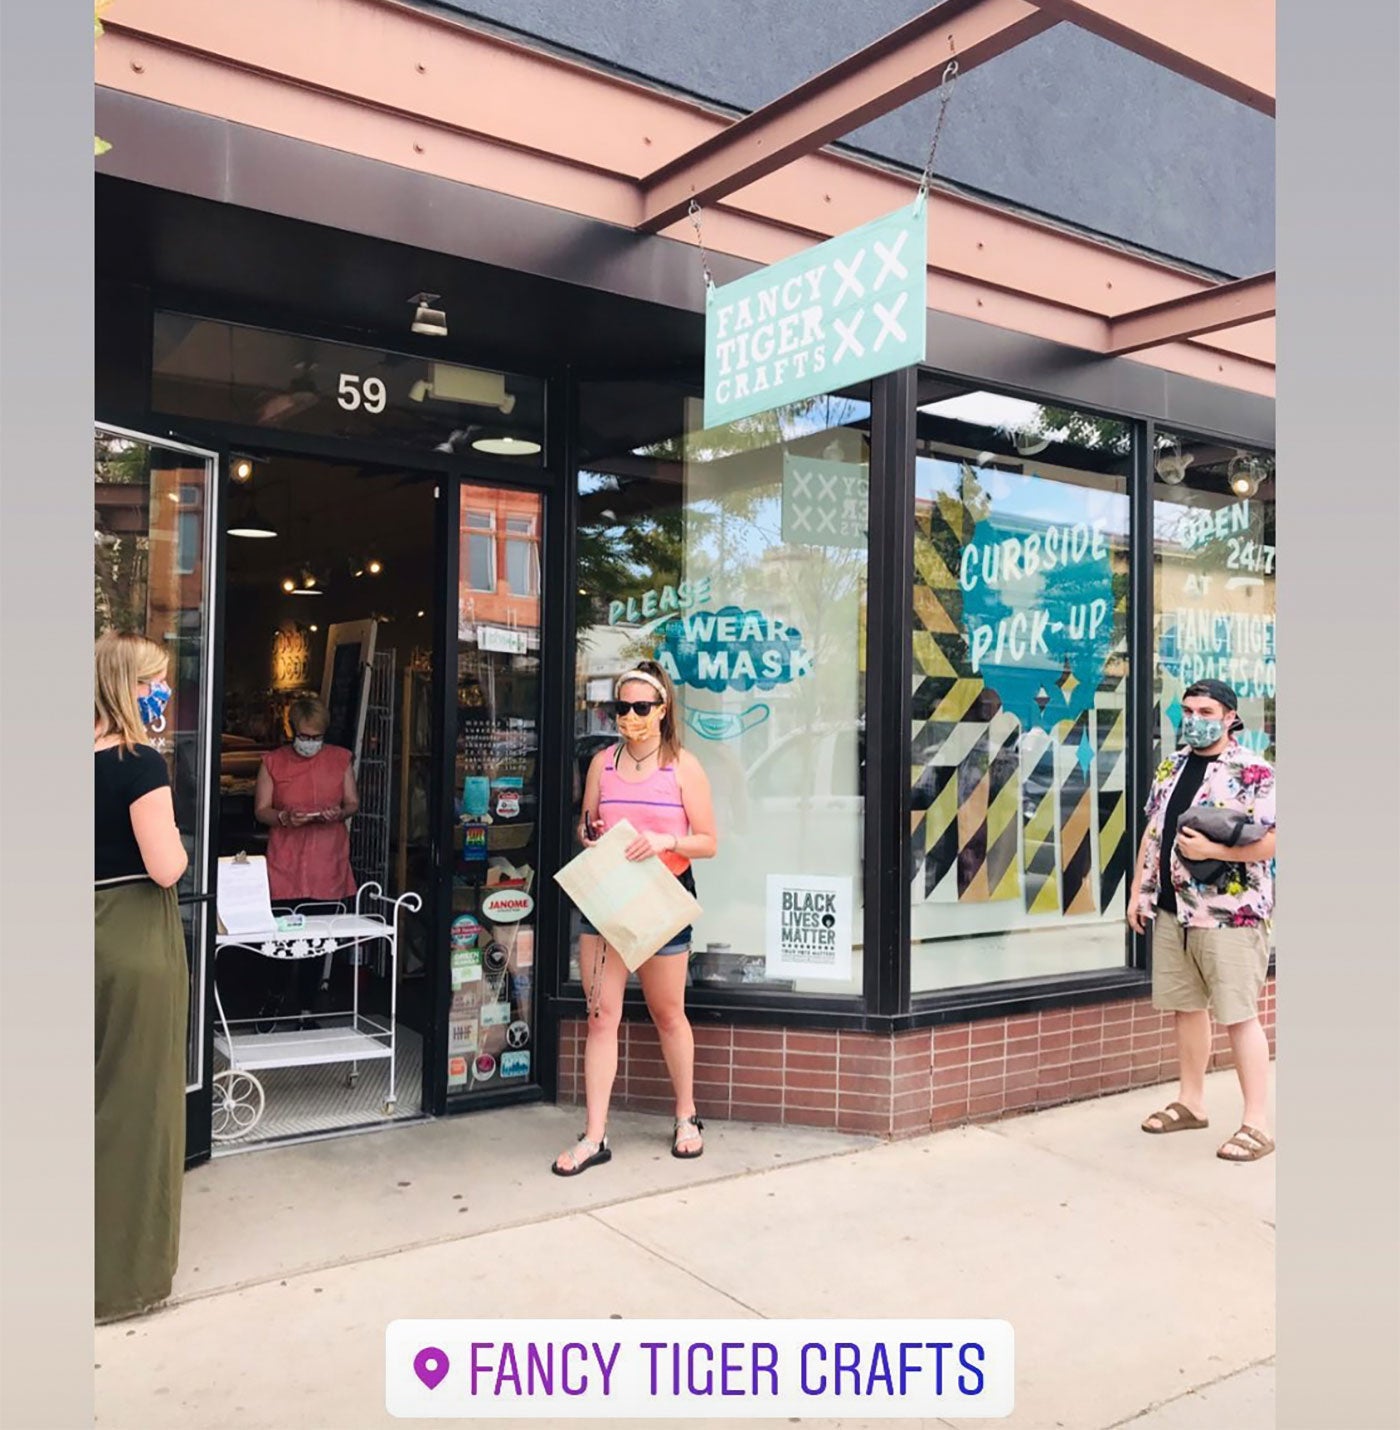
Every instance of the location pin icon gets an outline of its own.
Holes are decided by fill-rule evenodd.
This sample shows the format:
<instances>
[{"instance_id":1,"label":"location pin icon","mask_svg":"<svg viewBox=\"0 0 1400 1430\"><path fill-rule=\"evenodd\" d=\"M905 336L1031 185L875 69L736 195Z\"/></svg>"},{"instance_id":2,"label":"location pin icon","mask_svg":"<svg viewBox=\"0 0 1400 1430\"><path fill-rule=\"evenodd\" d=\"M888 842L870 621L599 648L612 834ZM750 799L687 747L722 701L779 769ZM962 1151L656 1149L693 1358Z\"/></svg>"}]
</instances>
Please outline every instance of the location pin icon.
<instances>
[{"instance_id":1,"label":"location pin icon","mask_svg":"<svg viewBox=\"0 0 1400 1430\"><path fill-rule=\"evenodd\" d=\"M441 1349L434 1347L426 1347L416 1355L414 1362L414 1370L420 1380L430 1391L435 1390L448 1373L450 1363L448 1357Z\"/></svg>"}]
</instances>

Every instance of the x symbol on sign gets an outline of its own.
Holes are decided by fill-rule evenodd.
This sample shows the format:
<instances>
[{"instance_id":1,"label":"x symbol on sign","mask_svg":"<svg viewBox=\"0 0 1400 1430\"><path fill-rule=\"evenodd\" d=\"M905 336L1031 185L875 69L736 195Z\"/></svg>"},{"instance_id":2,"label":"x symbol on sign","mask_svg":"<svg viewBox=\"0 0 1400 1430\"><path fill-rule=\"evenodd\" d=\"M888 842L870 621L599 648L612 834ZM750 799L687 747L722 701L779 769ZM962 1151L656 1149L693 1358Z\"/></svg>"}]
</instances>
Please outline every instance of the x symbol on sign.
<instances>
[{"instance_id":1,"label":"x symbol on sign","mask_svg":"<svg viewBox=\"0 0 1400 1430\"><path fill-rule=\"evenodd\" d=\"M793 473L794 496L807 497L810 493L811 474L798 470Z\"/></svg>"},{"instance_id":2,"label":"x symbol on sign","mask_svg":"<svg viewBox=\"0 0 1400 1430\"><path fill-rule=\"evenodd\" d=\"M878 290L890 273L901 279L908 277L907 267L899 261L898 257L909 235L907 229L900 232L894 244L890 247L877 240L873 245L875 253L881 264L880 270L873 283L873 289Z\"/></svg>"},{"instance_id":3,"label":"x symbol on sign","mask_svg":"<svg viewBox=\"0 0 1400 1430\"><path fill-rule=\"evenodd\" d=\"M834 511L829 508L818 510L818 531L835 531Z\"/></svg>"},{"instance_id":4,"label":"x symbol on sign","mask_svg":"<svg viewBox=\"0 0 1400 1430\"><path fill-rule=\"evenodd\" d=\"M810 529L810 518L809 509L801 506L793 506L789 511L789 520L790 528L794 533Z\"/></svg>"},{"instance_id":5,"label":"x symbol on sign","mask_svg":"<svg viewBox=\"0 0 1400 1430\"><path fill-rule=\"evenodd\" d=\"M833 365L841 361L847 349L853 351L856 357L864 357L865 350L855 335L863 319L865 311L862 307L856 311L847 325L839 318L833 318L832 324L841 339L832 360Z\"/></svg>"},{"instance_id":6,"label":"x symbol on sign","mask_svg":"<svg viewBox=\"0 0 1400 1430\"><path fill-rule=\"evenodd\" d=\"M892 335L899 341L904 341L907 335L904 329L896 321L908 298L908 292L900 294L892 309L887 309L877 301L873 306L874 313L881 324L881 330L874 342L874 349L878 351L887 337Z\"/></svg>"},{"instance_id":7,"label":"x symbol on sign","mask_svg":"<svg viewBox=\"0 0 1400 1430\"><path fill-rule=\"evenodd\" d=\"M820 500L835 496L837 479L835 475L820 475L821 490L818 495Z\"/></svg>"},{"instance_id":8,"label":"x symbol on sign","mask_svg":"<svg viewBox=\"0 0 1400 1430\"><path fill-rule=\"evenodd\" d=\"M837 259L833 261L833 266L842 280L833 299L833 306L839 305L849 288L858 298L864 296L865 289L856 276L866 256L866 250L862 248L848 265Z\"/></svg>"}]
</instances>

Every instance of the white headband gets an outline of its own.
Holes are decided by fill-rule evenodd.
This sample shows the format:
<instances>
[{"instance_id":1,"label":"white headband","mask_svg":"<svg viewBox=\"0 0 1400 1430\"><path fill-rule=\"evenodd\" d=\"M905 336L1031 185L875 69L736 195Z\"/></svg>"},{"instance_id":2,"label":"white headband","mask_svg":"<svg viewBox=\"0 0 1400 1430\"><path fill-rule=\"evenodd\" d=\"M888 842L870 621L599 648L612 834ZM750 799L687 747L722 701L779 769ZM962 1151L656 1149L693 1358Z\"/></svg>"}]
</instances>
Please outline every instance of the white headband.
<instances>
[{"instance_id":1,"label":"white headband","mask_svg":"<svg viewBox=\"0 0 1400 1430\"><path fill-rule=\"evenodd\" d=\"M648 673L640 670L632 670L619 677L615 685L615 697L619 695L623 686L632 681L640 681L648 684L654 689L665 699L666 695L665 688L660 681Z\"/></svg>"}]
</instances>

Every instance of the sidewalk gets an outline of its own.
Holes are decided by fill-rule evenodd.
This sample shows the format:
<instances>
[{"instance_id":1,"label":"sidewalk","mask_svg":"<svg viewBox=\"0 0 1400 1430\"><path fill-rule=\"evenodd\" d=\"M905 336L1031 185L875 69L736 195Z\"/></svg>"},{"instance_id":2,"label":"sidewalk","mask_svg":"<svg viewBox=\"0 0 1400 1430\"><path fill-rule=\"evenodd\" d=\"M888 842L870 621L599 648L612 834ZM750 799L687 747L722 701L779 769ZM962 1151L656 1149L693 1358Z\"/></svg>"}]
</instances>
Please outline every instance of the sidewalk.
<instances>
[{"instance_id":1,"label":"sidewalk","mask_svg":"<svg viewBox=\"0 0 1400 1430\"><path fill-rule=\"evenodd\" d=\"M578 1133L578 1112L540 1105L221 1160L188 1176L182 1262L174 1304L152 1316L96 1331L98 1426L111 1430L362 1430L399 1424L383 1408L383 1326L396 1317L863 1317L996 1317L1011 1320L1017 1335L1017 1413L999 1423L1021 1430L1273 1430L1274 1159L1241 1168L1216 1160L1213 1149L1238 1125L1238 1091L1233 1073L1209 1078L1210 1131L1151 1138L1135 1125L1172 1094L1154 1087L1028 1116L889 1145L798 1129L710 1123L705 1157L688 1165L668 1156L669 1120L622 1115L613 1123L614 1162L569 1182L548 1175L548 1161ZM947 1421L807 1421L803 1424L890 1427Z\"/></svg>"}]
</instances>

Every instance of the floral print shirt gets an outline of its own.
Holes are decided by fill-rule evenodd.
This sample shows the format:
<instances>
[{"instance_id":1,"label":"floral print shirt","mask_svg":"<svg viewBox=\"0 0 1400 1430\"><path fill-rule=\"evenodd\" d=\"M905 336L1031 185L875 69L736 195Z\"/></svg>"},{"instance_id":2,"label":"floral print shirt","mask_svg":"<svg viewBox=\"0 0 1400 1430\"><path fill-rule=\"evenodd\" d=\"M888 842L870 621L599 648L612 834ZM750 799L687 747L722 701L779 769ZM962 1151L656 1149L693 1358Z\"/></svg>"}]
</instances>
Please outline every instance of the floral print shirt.
<instances>
[{"instance_id":1,"label":"floral print shirt","mask_svg":"<svg viewBox=\"0 0 1400 1430\"><path fill-rule=\"evenodd\" d=\"M1274 901L1274 860L1230 866L1222 888L1195 883L1173 847L1170 865L1179 921L1185 926L1202 928L1249 927L1267 922L1272 916ZM1271 765L1232 739L1226 749L1210 764L1191 808L1214 807L1240 811L1253 823L1275 828L1275 774ZM1168 802L1190 752L1182 747L1159 765L1147 806L1147 843L1139 904L1150 917L1154 913L1159 892L1163 827Z\"/></svg>"}]
</instances>

